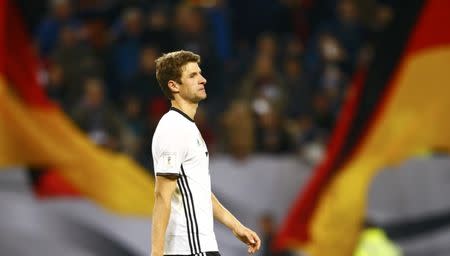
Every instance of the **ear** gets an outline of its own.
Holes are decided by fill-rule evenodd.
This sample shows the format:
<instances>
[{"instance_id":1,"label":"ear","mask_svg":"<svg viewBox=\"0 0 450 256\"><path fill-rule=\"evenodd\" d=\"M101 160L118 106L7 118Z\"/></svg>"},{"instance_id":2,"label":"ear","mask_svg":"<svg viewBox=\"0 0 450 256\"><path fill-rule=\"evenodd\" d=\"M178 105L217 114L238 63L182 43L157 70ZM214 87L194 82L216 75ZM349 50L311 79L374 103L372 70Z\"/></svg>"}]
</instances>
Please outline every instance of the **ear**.
<instances>
[{"instance_id":1,"label":"ear","mask_svg":"<svg viewBox=\"0 0 450 256\"><path fill-rule=\"evenodd\" d=\"M172 80L169 80L168 82L168 86L172 93L178 93L179 91L179 84L176 82Z\"/></svg>"}]
</instances>

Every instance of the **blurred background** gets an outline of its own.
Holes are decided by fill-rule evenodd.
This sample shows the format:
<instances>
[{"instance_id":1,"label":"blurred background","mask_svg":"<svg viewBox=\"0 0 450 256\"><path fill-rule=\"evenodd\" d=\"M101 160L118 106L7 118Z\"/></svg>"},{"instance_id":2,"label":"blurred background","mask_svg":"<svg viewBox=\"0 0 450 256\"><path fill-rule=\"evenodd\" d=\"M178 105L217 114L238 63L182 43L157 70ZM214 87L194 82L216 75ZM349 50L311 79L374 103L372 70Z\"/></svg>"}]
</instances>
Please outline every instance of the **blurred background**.
<instances>
[{"instance_id":1,"label":"blurred background","mask_svg":"<svg viewBox=\"0 0 450 256\"><path fill-rule=\"evenodd\" d=\"M202 131L211 151L227 153L239 159L244 159L255 153L280 154L295 154L312 164L320 160L346 93L353 73L370 61L376 36L390 21L394 15L388 1L362 1L358 3L346 1L173 1L45 1L42 6L34 8L33 37L40 54L42 83L50 98L58 103L75 122L96 143L130 155L151 171L152 164L148 156L149 142L158 120L168 109L167 103L155 79L155 58L166 52L183 49L198 53L202 58L202 68L208 81L208 99L202 104L197 117L197 124ZM92 109L101 108L103 114L95 119Z\"/></svg>"},{"instance_id":2,"label":"blurred background","mask_svg":"<svg viewBox=\"0 0 450 256\"><path fill-rule=\"evenodd\" d=\"M255 229L265 241L260 256L277 255L450 255L450 159L447 154L450 147L448 105L450 79L443 68L450 64L447 48L450 44L450 33L435 27L450 25L450 18L438 10L450 7L446 1L338 0L50 0L46 1L5 1L3 9L6 45L4 79L15 96L1 92L6 103L11 97L23 103L26 109L47 109L30 103L39 94L26 95L37 90L62 113L74 134L82 134L74 139L48 120L31 112L13 112L13 104L1 103L11 111L0 112L0 142L5 152L19 152L0 163L0 250L2 255L149 255L151 213L140 208L151 209L153 169L151 146L152 135L161 116L168 111L170 102L163 96L155 77L155 59L164 53L180 49L189 50L202 56L201 68L208 82L206 86L208 98L200 104L195 120L211 153L210 166L214 193L243 223ZM41 129L52 138L39 143L86 140L95 150L82 150L87 156L67 162L64 157L45 159L46 147L33 151L33 138L22 134L37 133ZM125 157L149 185L134 194L107 183L117 168L125 188L134 187L122 165L109 163L96 170L94 162L109 162L95 157L97 150L113 157ZM216 232L222 255L243 255L246 249L226 230L217 223ZM15 29L27 34L34 70L24 68L19 46L15 49ZM20 76L29 73L39 87L30 90L30 82L20 88ZM31 120L30 130L13 128L19 123L14 115ZM55 150L76 157L69 144L62 144ZM19 14L21 22L8 18L11 13ZM72 174L80 169L86 171L85 177ZM17 74L8 70L16 62ZM76 165L85 160L86 168ZM9 56L8 51L16 51L16 55Z\"/></svg>"}]
</instances>

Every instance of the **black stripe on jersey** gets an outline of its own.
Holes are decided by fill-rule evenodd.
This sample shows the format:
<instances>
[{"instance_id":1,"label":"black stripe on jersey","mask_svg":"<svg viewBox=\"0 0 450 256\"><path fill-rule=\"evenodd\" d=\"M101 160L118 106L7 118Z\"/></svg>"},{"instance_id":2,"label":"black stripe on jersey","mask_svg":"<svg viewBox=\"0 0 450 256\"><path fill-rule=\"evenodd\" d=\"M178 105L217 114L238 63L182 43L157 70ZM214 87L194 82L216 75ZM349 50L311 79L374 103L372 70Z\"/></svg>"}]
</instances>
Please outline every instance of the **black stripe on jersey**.
<instances>
[{"instance_id":1,"label":"black stripe on jersey","mask_svg":"<svg viewBox=\"0 0 450 256\"><path fill-rule=\"evenodd\" d=\"M204 252L197 255L206 256L221 256L219 252L217 251L207 251L209 252ZM163 255L166 256L194 256L192 255Z\"/></svg>"},{"instance_id":2,"label":"black stripe on jersey","mask_svg":"<svg viewBox=\"0 0 450 256\"><path fill-rule=\"evenodd\" d=\"M192 239L193 243L194 254L197 254L201 252L200 249L199 242L197 221L196 221L194 205L192 199L192 194L190 194L190 188L188 187L187 180L187 179L184 173L180 178L180 181L183 187L184 191L183 191L185 195L187 203L188 215L190 220L191 226Z\"/></svg>"},{"instance_id":3,"label":"black stripe on jersey","mask_svg":"<svg viewBox=\"0 0 450 256\"><path fill-rule=\"evenodd\" d=\"M187 180L186 176L182 175L180 179L183 187L185 196L186 198L188 213L189 219L191 222L191 230L194 252L194 254L200 253L200 247L198 247L198 241L196 241L196 238L198 239L198 235L197 237L195 235L196 231L196 229L198 234L198 229L197 224L196 226L197 221L195 218L195 214L192 214L195 212L194 205L193 200L192 202L192 197L189 197L189 188L187 184Z\"/></svg>"},{"instance_id":4,"label":"black stripe on jersey","mask_svg":"<svg viewBox=\"0 0 450 256\"><path fill-rule=\"evenodd\" d=\"M187 177L184 170L183 166L181 165L182 174L181 179L184 179L186 183L188 194L190 198L190 200L192 204L192 210L194 221L196 232L194 231L196 236L198 245L199 253L201 252L200 242L198 225L196 215L192 193L188 183Z\"/></svg>"},{"instance_id":5,"label":"black stripe on jersey","mask_svg":"<svg viewBox=\"0 0 450 256\"><path fill-rule=\"evenodd\" d=\"M192 221L189 213L189 216L188 213L187 206L188 208L187 198L184 186L181 183L180 179L178 179L177 182L179 188L181 192L184 210L185 214L187 231L189 244L191 254L194 254L194 250L192 245L193 243L191 235L191 225Z\"/></svg>"}]
</instances>

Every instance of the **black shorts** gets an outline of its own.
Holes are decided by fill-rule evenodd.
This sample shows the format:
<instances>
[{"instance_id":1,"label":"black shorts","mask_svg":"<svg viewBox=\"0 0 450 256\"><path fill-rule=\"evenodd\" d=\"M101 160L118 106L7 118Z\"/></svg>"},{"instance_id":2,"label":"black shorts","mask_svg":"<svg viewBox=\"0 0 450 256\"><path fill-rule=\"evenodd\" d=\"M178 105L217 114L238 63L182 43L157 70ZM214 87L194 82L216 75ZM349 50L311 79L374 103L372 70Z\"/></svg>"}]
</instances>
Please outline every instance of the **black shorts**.
<instances>
[{"instance_id":1,"label":"black shorts","mask_svg":"<svg viewBox=\"0 0 450 256\"><path fill-rule=\"evenodd\" d=\"M195 256L203 256L201 255L212 256L220 256L220 253L216 251L214 252L207 252L203 254L194 254L196 255ZM194 256L195 255L166 255L164 256Z\"/></svg>"}]
</instances>

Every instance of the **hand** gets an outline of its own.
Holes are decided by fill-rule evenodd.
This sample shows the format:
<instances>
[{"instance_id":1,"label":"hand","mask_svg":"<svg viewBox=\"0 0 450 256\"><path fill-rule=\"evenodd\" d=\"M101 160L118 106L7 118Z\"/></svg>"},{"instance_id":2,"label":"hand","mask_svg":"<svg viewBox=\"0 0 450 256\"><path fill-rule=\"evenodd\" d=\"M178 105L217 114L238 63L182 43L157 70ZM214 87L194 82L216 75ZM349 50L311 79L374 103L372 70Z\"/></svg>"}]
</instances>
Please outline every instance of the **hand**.
<instances>
[{"instance_id":1,"label":"hand","mask_svg":"<svg viewBox=\"0 0 450 256\"><path fill-rule=\"evenodd\" d=\"M253 231L242 225L241 225L234 230L233 229L233 234L240 240L244 243L248 245L248 254L252 254L259 250L261 243L260 239L257 234Z\"/></svg>"}]
</instances>

